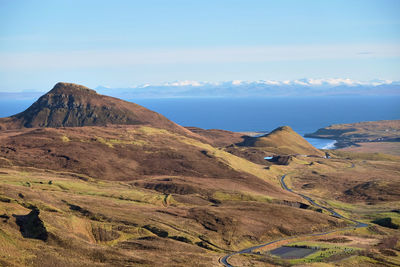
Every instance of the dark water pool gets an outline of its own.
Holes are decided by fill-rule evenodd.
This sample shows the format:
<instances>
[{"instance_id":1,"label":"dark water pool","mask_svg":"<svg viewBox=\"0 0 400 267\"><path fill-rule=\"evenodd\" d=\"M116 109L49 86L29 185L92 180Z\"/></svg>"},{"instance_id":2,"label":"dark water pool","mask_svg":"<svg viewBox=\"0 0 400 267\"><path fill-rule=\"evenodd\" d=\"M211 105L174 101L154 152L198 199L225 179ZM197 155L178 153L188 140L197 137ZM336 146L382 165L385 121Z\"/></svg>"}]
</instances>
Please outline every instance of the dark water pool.
<instances>
[{"instance_id":1,"label":"dark water pool","mask_svg":"<svg viewBox=\"0 0 400 267\"><path fill-rule=\"evenodd\" d=\"M319 249L296 247L283 246L270 251L269 252L273 255L275 255L280 257L284 259L298 259L303 258L316 252Z\"/></svg>"}]
</instances>

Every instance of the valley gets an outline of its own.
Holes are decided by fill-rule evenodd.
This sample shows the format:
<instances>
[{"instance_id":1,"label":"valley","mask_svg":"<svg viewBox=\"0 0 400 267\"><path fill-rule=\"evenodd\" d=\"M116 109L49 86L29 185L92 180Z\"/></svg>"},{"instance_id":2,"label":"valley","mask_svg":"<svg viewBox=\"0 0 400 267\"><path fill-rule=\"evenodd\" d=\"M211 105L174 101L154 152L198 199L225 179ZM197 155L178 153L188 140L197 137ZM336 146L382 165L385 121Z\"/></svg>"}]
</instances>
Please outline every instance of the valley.
<instances>
[{"instance_id":1,"label":"valley","mask_svg":"<svg viewBox=\"0 0 400 267\"><path fill-rule=\"evenodd\" d=\"M101 95L90 89L76 84L59 83L24 112L0 120L0 266L223 266L292 266L351 266L356 263L363 266L395 266L400 264L400 214L400 156L388 154L316 149L288 126L280 127L268 134L256 137L222 130L209 130L178 125L159 114L132 103ZM297 259L283 259L268 252L283 245L317 249L319 251Z\"/></svg>"}]
</instances>

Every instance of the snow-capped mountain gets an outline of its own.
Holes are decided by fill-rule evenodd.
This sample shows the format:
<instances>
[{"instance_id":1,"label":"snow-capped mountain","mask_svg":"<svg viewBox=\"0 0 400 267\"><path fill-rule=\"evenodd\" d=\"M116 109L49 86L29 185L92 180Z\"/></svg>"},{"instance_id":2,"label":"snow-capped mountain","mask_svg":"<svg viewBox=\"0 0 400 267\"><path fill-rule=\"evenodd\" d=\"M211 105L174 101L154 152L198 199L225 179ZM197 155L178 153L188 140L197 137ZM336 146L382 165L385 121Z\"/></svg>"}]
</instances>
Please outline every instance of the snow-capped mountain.
<instances>
[{"instance_id":1,"label":"snow-capped mountain","mask_svg":"<svg viewBox=\"0 0 400 267\"><path fill-rule=\"evenodd\" d=\"M360 81L344 78L332 78L328 79L302 79L281 81L271 80L245 81L237 80L217 82L193 81L175 81L158 84L151 84L147 83L142 85L125 88L114 88L99 86L95 89L100 93L128 99L143 97L149 98L172 97L250 97L255 96L259 97L278 96L311 96L334 95L400 95L400 82L396 81L382 80Z\"/></svg>"}]
</instances>

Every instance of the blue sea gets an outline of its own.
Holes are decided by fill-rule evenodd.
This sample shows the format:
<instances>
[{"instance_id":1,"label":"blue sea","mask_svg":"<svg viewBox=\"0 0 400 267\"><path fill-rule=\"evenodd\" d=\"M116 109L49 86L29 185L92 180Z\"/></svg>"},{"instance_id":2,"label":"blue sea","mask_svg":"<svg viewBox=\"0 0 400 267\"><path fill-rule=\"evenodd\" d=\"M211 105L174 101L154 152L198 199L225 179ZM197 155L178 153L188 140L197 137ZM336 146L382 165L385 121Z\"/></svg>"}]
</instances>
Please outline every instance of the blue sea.
<instances>
[{"instance_id":1,"label":"blue sea","mask_svg":"<svg viewBox=\"0 0 400 267\"><path fill-rule=\"evenodd\" d=\"M156 99L141 99L129 100L162 114L177 123L184 126L194 126L209 129L222 129L234 131L271 131L279 126L288 125L302 135L313 132L320 128L339 123L351 123L363 121L400 119L400 97L376 96L351 96L345 97L332 96L328 97L293 97L249 98L178 98ZM0 100L0 117L10 116L26 109L34 100ZM319 148L332 146L333 140L308 139L309 141Z\"/></svg>"}]
</instances>

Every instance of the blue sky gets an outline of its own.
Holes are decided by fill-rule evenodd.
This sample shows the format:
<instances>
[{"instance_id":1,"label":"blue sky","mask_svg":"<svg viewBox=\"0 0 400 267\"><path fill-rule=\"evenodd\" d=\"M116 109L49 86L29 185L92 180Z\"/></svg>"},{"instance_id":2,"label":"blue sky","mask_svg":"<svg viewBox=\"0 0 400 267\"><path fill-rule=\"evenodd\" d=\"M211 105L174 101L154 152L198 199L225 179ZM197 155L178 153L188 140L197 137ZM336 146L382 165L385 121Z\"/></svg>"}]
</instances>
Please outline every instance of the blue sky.
<instances>
[{"instance_id":1,"label":"blue sky","mask_svg":"<svg viewBox=\"0 0 400 267\"><path fill-rule=\"evenodd\" d=\"M177 80L218 81L229 80L288 80L304 78L348 78L360 80L384 79L400 81L400 0L351 0L343 1L337 0L325 1L319 0L245 1L225 0L179 1L175 0L117 1L26 1L0 0L0 91L47 90L59 81L77 82L92 87L103 85L115 87L126 87L146 83L159 83Z\"/></svg>"}]
</instances>

